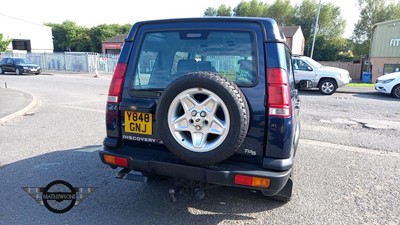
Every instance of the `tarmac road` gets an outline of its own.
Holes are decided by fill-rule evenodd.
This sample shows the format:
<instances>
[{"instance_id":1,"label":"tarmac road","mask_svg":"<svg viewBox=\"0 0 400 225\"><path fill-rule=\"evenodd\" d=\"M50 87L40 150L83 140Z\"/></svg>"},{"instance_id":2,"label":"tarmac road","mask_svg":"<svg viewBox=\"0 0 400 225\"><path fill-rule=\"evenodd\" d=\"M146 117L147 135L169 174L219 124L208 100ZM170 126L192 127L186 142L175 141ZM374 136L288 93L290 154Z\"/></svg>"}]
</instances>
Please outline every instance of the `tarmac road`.
<instances>
[{"instance_id":1,"label":"tarmac road","mask_svg":"<svg viewBox=\"0 0 400 225\"><path fill-rule=\"evenodd\" d=\"M37 106L23 114L0 124L0 224L225 224L400 224L400 183L399 174L400 156L397 145L399 134L396 129L369 128L365 120L400 122L397 113L400 106L400 101L363 89L364 93L351 89L328 96L320 96L317 91L301 91L302 102L301 115L303 130L297 154L294 177L294 195L290 203L284 204L266 199L259 193L242 189L223 187L207 190L204 200L195 200L194 195L184 194L175 204L169 200L168 189L174 184L169 180L160 180L149 184L115 179L116 171L101 163L97 152L105 135L104 110L110 77L93 78L89 75L78 76L58 74L33 76L0 76L0 85L7 81L9 89L29 91L37 100ZM65 214L55 214L36 203L21 187L44 187L53 180L66 180L75 187L95 187L95 191L81 203Z\"/></svg>"}]
</instances>

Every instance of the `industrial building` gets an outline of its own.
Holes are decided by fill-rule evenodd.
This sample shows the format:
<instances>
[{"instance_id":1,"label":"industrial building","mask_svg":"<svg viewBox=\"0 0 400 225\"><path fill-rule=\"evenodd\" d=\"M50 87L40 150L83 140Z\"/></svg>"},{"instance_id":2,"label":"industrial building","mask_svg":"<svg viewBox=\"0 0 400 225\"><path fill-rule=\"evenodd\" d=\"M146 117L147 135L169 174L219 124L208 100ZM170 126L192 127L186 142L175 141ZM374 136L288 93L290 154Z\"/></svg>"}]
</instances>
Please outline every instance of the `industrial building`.
<instances>
[{"instance_id":1,"label":"industrial building","mask_svg":"<svg viewBox=\"0 0 400 225\"><path fill-rule=\"evenodd\" d=\"M7 39L11 39L11 43L8 47L7 52L24 53L34 53L53 52L53 44L52 31L51 27L39 24L33 23L10 16L5 15L0 13L0 31L3 35L3 40Z\"/></svg>"},{"instance_id":2,"label":"industrial building","mask_svg":"<svg viewBox=\"0 0 400 225\"><path fill-rule=\"evenodd\" d=\"M373 31L373 35L371 43L370 52L370 61L372 68L372 81L374 82L376 78L385 74L396 72L400 71L400 19L395 20L387 21L375 24Z\"/></svg>"}]
</instances>

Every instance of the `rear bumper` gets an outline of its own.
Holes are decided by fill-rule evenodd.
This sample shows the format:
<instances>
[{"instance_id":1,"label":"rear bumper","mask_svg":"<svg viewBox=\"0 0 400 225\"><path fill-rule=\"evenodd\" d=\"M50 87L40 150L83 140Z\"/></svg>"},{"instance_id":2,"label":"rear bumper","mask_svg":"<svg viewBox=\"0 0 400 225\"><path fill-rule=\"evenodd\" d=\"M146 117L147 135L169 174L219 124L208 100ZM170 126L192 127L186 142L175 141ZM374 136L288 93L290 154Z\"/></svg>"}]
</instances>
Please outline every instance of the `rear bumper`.
<instances>
[{"instance_id":1,"label":"rear bumper","mask_svg":"<svg viewBox=\"0 0 400 225\"><path fill-rule=\"evenodd\" d=\"M245 188L261 190L266 195L274 195L283 189L289 178L290 177L291 169L284 171L271 171L263 170L261 167L246 163L228 162L229 161L208 167L200 167L187 164L174 157L171 153L147 149L132 148L126 149L123 148L116 150L105 147L99 152L102 162L111 166L115 166L115 165L107 163L104 158L105 155L125 158L128 162L127 169L152 174L196 180L201 182L221 185L241 187ZM235 183L235 175L240 175L263 178L266 178L270 180L270 184L268 188L240 185Z\"/></svg>"},{"instance_id":2,"label":"rear bumper","mask_svg":"<svg viewBox=\"0 0 400 225\"><path fill-rule=\"evenodd\" d=\"M28 69L22 69L21 71L22 73L37 74L41 73L41 70L40 69L36 70Z\"/></svg>"}]
</instances>

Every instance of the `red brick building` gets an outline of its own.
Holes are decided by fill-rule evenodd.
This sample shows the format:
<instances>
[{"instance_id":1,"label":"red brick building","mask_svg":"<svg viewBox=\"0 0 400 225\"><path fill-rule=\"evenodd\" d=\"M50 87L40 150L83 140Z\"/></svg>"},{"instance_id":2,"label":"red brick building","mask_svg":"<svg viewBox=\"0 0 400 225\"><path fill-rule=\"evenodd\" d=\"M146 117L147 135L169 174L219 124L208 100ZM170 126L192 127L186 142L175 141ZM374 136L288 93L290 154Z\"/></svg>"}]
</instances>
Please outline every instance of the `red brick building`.
<instances>
[{"instance_id":1,"label":"red brick building","mask_svg":"<svg viewBox=\"0 0 400 225\"><path fill-rule=\"evenodd\" d=\"M282 31L286 38L286 40L292 52L292 54L299 55L304 55L304 51L305 39L302 30L300 26L290 26L286 27L279 27L281 31Z\"/></svg>"},{"instance_id":2,"label":"red brick building","mask_svg":"<svg viewBox=\"0 0 400 225\"><path fill-rule=\"evenodd\" d=\"M127 34L121 34L123 35L118 35L111 38L103 42L102 43L102 53L105 54L113 54L117 55L120 54L124 41L124 40L127 36Z\"/></svg>"}]
</instances>

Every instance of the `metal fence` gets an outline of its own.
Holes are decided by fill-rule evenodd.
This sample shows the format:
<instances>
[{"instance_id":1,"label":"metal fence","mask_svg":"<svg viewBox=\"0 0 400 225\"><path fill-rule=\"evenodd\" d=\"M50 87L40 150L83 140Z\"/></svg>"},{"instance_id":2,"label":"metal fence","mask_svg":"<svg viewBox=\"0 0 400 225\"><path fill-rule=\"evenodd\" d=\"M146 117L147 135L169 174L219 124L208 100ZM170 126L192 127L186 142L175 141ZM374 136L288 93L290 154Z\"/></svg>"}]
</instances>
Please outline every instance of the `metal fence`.
<instances>
[{"instance_id":1,"label":"metal fence","mask_svg":"<svg viewBox=\"0 0 400 225\"><path fill-rule=\"evenodd\" d=\"M64 53L2 53L1 57L25 57L29 59L34 63L39 65L43 71L63 71L70 72L93 73L97 68L98 73L113 73L118 61L119 55L111 55L109 54L105 55L96 53L80 52L66 52Z\"/></svg>"},{"instance_id":2,"label":"metal fence","mask_svg":"<svg viewBox=\"0 0 400 225\"><path fill-rule=\"evenodd\" d=\"M12 52L8 53L2 53L0 57L25 57L41 67L43 71L61 71L72 72L91 73L95 73L96 67L98 72L99 73L113 73L116 67L118 61L119 55L103 54L84 52L75 52L53 53L31 53ZM358 62L329 62L325 61L320 63L324 65L337 67L347 69L353 79L361 79L362 67L362 63ZM212 65L215 67L221 65ZM222 70L227 68L218 68ZM231 65L229 66L233 67L236 65Z\"/></svg>"}]
</instances>

